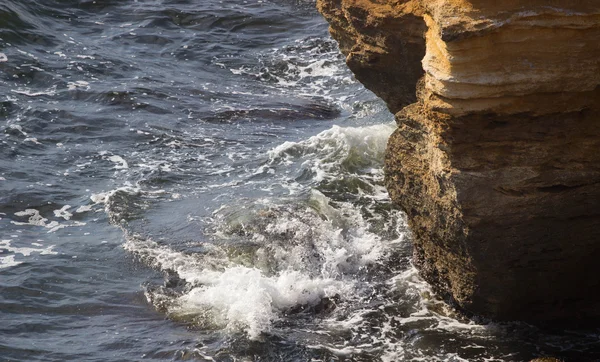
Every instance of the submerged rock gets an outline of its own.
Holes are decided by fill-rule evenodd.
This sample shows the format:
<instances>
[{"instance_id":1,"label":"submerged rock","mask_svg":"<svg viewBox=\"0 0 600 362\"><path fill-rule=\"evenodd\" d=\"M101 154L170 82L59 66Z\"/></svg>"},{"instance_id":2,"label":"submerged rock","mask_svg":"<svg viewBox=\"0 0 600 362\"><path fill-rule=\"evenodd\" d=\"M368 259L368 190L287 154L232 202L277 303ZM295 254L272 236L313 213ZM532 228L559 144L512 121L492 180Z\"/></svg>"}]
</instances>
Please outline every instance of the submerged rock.
<instances>
[{"instance_id":1,"label":"submerged rock","mask_svg":"<svg viewBox=\"0 0 600 362\"><path fill-rule=\"evenodd\" d=\"M260 108L224 110L210 116L203 117L204 121L217 123L226 122L230 122L242 120L257 121L275 121L282 122L305 120L330 120L336 118L341 114L341 110L334 105L328 102L319 100L301 100L291 100L288 102L275 102L271 104L266 104Z\"/></svg>"},{"instance_id":2,"label":"submerged rock","mask_svg":"<svg viewBox=\"0 0 600 362\"><path fill-rule=\"evenodd\" d=\"M400 126L390 138L386 155L386 184L393 200L406 210L414 236L414 258L423 277L433 285L436 291L469 313L505 320L550 321L587 321L600 317L600 180L600 5L597 1L485 0L318 0L318 7L328 21L351 70L362 83L385 100Z\"/></svg>"}]
</instances>

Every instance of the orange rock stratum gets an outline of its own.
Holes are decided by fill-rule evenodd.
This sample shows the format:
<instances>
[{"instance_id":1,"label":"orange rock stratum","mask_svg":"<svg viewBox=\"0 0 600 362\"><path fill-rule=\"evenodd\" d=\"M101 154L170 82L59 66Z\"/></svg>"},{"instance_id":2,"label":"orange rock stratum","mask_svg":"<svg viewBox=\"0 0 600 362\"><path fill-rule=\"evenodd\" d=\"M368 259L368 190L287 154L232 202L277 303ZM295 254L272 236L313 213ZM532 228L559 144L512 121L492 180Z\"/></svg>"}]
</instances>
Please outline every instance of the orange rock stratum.
<instances>
[{"instance_id":1,"label":"orange rock stratum","mask_svg":"<svg viewBox=\"0 0 600 362\"><path fill-rule=\"evenodd\" d=\"M383 99L396 116L398 128L389 140L386 158L386 184L392 199L406 211L414 237L414 260L424 278L442 295L467 312L499 319L589 321L600 316L600 0L318 0L318 8L331 25L330 29L356 78Z\"/></svg>"}]
</instances>

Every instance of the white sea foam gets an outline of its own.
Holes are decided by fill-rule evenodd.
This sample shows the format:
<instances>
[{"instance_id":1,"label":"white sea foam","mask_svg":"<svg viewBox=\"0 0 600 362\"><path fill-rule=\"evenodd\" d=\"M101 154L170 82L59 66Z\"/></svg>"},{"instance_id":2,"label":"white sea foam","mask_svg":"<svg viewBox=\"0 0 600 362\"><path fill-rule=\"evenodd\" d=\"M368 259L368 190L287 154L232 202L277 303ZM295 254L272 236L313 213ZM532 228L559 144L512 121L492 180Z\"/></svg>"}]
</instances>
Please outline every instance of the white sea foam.
<instances>
[{"instance_id":1,"label":"white sea foam","mask_svg":"<svg viewBox=\"0 0 600 362\"><path fill-rule=\"evenodd\" d=\"M87 224L85 222L75 221L60 224L58 221L52 221L48 222L48 218L43 217L38 210L34 209L26 209L26 210L15 213L15 216L23 217L24 216L29 216L28 221L24 222L16 221L12 220L11 223L15 225L25 225L38 226L43 227L49 229L46 233L52 233L63 228L70 227L79 226L83 226ZM61 217L68 221L72 214L65 210L71 207L67 205L63 209L55 210L54 213L56 217Z\"/></svg>"},{"instance_id":2,"label":"white sea foam","mask_svg":"<svg viewBox=\"0 0 600 362\"><path fill-rule=\"evenodd\" d=\"M196 314L209 313L214 322L218 325L224 325L226 330L233 333L244 331L250 339L258 339L262 334L270 330L273 322L279 319L281 312L298 305L315 305L325 297L332 297L344 292L344 286L341 282L331 279L311 278L297 271L284 271L274 276L266 276L259 269L238 266L229 268L222 272L204 271L201 278L202 286L194 288L188 293L180 297L177 301L178 306L171 311L175 314Z\"/></svg>"},{"instance_id":3,"label":"white sea foam","mask_svg":"<svg viewBox=\"0 0 600 362\"><path fill-rule=\"evenodd\" d=\"M42 143L37 140L39 139L32 137L28 137L23 140L23 142L31 142L35 144L41 145Z\"/></svg>"},{"instance_id":4,"label":"white sea foam","mask_svg":"<svg viewBox=\"0 0 600 362\"><path fill-rule=\"evenodd\" d=\"M8 255L10 256L0 257L0 269L3 269L8 268L14 266L20 265L23 262L15 261L15 255Z\"/></svg>"},{"instance_id":5,"label":"white sea foam","mask_svg":"<svg viewBox=\"0 0 600 362\"><path fill-rule=\"evenodd\" d=\"M10 253L13 255L4 256L0 257L0 269L8 268L10 267L19 265L23 263L23 260L16 260L15 257L19 253L22 257L19 259L23 259L23 257L28 257L35 253L41 255L54 255L59 254L53 250L56 245L52 245L44 248L42 244L38 243L32 243L33 246L39 246L35 248L27 247L19 247L12 245L13 241L14 240L7 239L3 240L0 240L0 251Z\"/></svg>"},{"instance_id":6,"label":"white sea foam","mask_svg":"<svg viewBox=\"0 0 600 362\"><path fill-rule=\"evenodd\" d=\"M104 204L106 203L111 192L102 192L98 193L90 195L90 200L96 204Z\"/></svg>"},{"instance_id":7,"label":"white sea foam","mask_svg":"<svg viewBox=\"0 0 600 362\"><path fill-rule=\"evenodd\" d=\"M164 160L143 160L143 162L138 162L140 163L135 164L135 167L146 168L144 169L154 170L158 170L162 172L172 172L174 168L173 164Z\"/></svg>"},{"instance_id":8,"label":"white sea foam","mask_svg":"<svg viewBox=\"0 0 600 362\"><path fill-rule=\"evenodd\" d=\"M31 53L18 49L17 50L18 52L22 54L30 57L36 60L38 60L40 59Z\"/></svg>"},{"instance_id":9,"label":"white sea foam","mask_svg":"<svg viewBox=\"0 0 600 362\"><path fill-rule=\"evenodd\" d=\"M111 155L113 156L108 157L108 160L116 164L114 167L116 169L128 169L129 167L128 163L120 156L116 155Z\"/></svg>"},{"instance_id":10,"label":"white sea foam","mask_svg":"<svg viewBox=\"0 0 600 362\"><path fill-rule=\"evenodd\" d=\"M95 193L90 195L90 199L94 204L101 205L105 205L107 213L111 214L111 211L109 207L110 202L115 195L119 193L124 193L130 195L143 195L149 198L157 198L166 193L166 191L161 189L151 190L143 190L138 186L134 186L130 183L126 182L124 186L116 188L112 190L104 192Z\"/></svg>"},{"instance_id":11,"label":"white sea foam","mask_svg":"<svg viewBox=\"0 0 600 362\"><path fill-rule=\"evenodd\" d=\"M277 204L263 200L257 200L254 204L223 207L215 213L215 222L218 226L213 236L225 239L240 233L260 247L256 252L259 256L258 264L265 270L269 270L275 265L278 270L294 269L329 278L339 278L346 274L357 272L361 267L378 262L386 257L388 248L378 235L369 230L369 221L365 220L359 210L349 203L337 202L333 205L330 199L317 190L312 190L306 204Z\"/></svg>"},{"instance_id":12,"label":"white sea foam","mask_svg":"<svg viewBox=\"0 0 600 362\"><path fill-rule=\"evenodd\" d=\"M224 206L214 216L218 227L213 236L224 243L202 244L208 249L206 253L189 255L140 237L128 237L125 248L158 269L173 271L188 284L187 291L168 302L167 315L202 325L213 325L232 333L244 332L250 339L257 339L271 330L274 322L278 321L287 310L300 306L315 306L327 297L349 300L355 297L357 281L351 276L365 266L380 262L387 254L387 248L378 235L368 232L368 223L351 204L338 203L334 208L323 194L313 190L307 205L277 205L267 199L257 200L255 206L229 208ZM231 234L244 229L246 239L253 243L249 251L241 252L233 245L228 247ZM148 292L150 301L165 300L156 292Z\"/></svg>"},{"instance_id":13,"label":"white sea foam","mask_svg":"<svg viewBox=\"0 0 600 362\"><path fill-rule=\"evenodd\" d=\"M12 240L8 239L9 240L0 240L0 249L17 254L20 254L24 256L29 256L33 253L38 253L41 255L54 255L58 252L53 251L54 245L45 248L18 247L11 246Z\"/></svg>"},{"instance_id":14,"label":"white sea foam","mask_svg":"<svg viewBox=\"0 0 600 362\"><path fill-rule=\"evenodd\" d=\"M417 305L421 308L414 312L408 317L399 319L399 324L408 324L424 320L428 320L433 322L432 326L428 329L437 330L445 330L450 332L465 333L483 332L488 327L468 320L461 321L455 318L455 312L445 303L435 298L431 286L420 277L416 268L413 266L390 280L393 290L402 289L405 294L420 297Z\"/></svg>"},{"instance_id":15,"label":"white sea foam","mask_svg":"<svg viewBox=\"0 0 600 362\"><path fill-rule=\"evenodd\" d=\"M191 290L172 301L168 312L171 316L193 320L199 323L217 325L232 333L245 332L251 338L259 338L262 333L269 330L272 322L277 319L277 311L303 302L308 303L326 295L335 285L335 281L329 280L322 281L312 280L294 271L284 272L277 276L267 276L259 269L233 265L216 248L208 255L194 256L175 251L165 246L160 246L154 242L131 236L125 245L126 249L135 253L148 263L163 270L172 270L192 286Z\"/></svg>"},{"instance_id":16,"label":"white sea foam","mask_svg":"<svg viewBox=\"0 0 600 362\"><path fill-rule=\"evenodd\" d=\"M343 102L340 96L332 96L342 85L352 84L356 83L351 74L343 64L343 59L337 49L336 43L329 38L321 38L307 37L309 38L298 39L288 47L277 48L258 54L259 64L254 66L244 65L229 68L230 72L236 75L246 75L266 80L265 88L273 88L279 91L291 91L296 96L305 96L310 97L319 96L330 100L341 106ZM227 59L225 58L215 62L227 68Z\"/></svg>"},{"instance_id":17,"label":"white sea foam","mask_svg":"<svg viewBox=\"0 0 600 362\"><path fill-rule=\"evenodd\" d=\"M26 210L18 212L15 213L16 216L30 216L28 220L28 222L20 222L12 221L13 224L18 225L27 225L42 226L46 226L46 221L48 221L48 219L41 216L38 210L34 209L26 209Z\"/></svg>"},{"instance_id":18,"label":"white sea foam","mask_svg":"<svg viewBox=\"0 0 600 362\"><path fill-rule=\"evenodd\" d=\"M392 362L405 360L424 361L467 361L457 353L447 353L437 350L431 350L427 343L421 348L408 336L418 331L428 331L433 334L447 332L453 335L462 335L472 341L467 348L480 350L485 353L486 347L475 342L488 339L490 326L479 325L470 321L462 321L454 317L454 312L443 302L435 298L429 285L419 277L418 272L414 266L410 267L389 280L388 296L379 296L382 305L375 309L363 308L354 311L343 320L335 319L326 319L323 326L326 331L346 331L364 342L348 349L345 342L337 344L324 344L312 346L312 348L325 349L333 353L339 352L351 355L365 353L378 355L382 361ZM412 310L407 316L397 313L398 294L404 303L410 301ZM373 325L372 314L380 314L380 321ZM393 313L384 312L388 309Z\"/></svg>"},{"instance_id":19,"label":"white sea foam","mask_svg":"<svg viewBox=\"0 0 600 362\"><path fill-rule=\"evenodd\" d=\"M307 348L314 349L324 349L339 357L345 358L350 357L354 354L358 353L363 351L363 349L349 346L345 347L337 348L325 345L307 345Z\"/></svg>"},{"instance_id":20,"label":"white sea foam","mask_svg":"<svg viewBox=\"0 0 600 362\"><path fill-rule=\"evenodd\" d=\"M127 161L121 156L112 154L111 152L104 150L99 152L99 155L104 159L114 163L115 164L114 169L119 170L124 170L129 168L129 165Z\"/></svg>"},{"instance_id":21,"label":"white sea foam","mask_svg":"<svg viewBox=\"0 0 600 362\"><path fill-rule=\"evenodd\" d=\"M20 88L11 90L11 92L15 93L32 97L42 96L46 95L47 96L54 96L56 93L56 86L53 86L43 91L34 91L30 89L24 88Z\"/></svg>"},{"instance_id":22,"label":"white sea foam","mask_svg":"<svg viewBox=\"0 0 600 362\"><path fill-rule=\"evenodd\" d=\"M79 80L81 81L68 82L67 85L68 90L83 89L88 90L90 89L89 82Z\"/></svg>"},{"instance_id":23,"label":"white sea foam","mask_svg":"<svg viewBox=\"0 0 600 362\"><path fill-rule=\"evenodd\" d=\"M82 213L87 212L92 210L92 206L88 205L83 205L79 207L75 210L75 213Z\"/></svg>"},{"instance_id":24,"label":"white sea foam","mask_svg":"<svg viewBox=\"0 0 600 362\"><path fill-rule=\"evenodd\" d=\"M340 173L353 174L360 173L363 180L370 175L380 179L382 175L381 168L376 165L381 165L388 138L395 128L395 124L383 124L364 127L346 127L334 126L330 129L322 132L306 140L298 142L285 142L271 150L267 154L269 159L266 166L273 167L280 165L288 166L302 159L302 168L312 171L313 175L312 179L317 182L327 179L335 179L340 177ZM262 173L266 169L263 165Z\"/></svg>"},{"instance_id":25,"label":"white sea foam","mask_svg":"<svg viewBox=\"0 0 600 362\"><path fill-rule=\"evenodd\" d=\"M56 218L57 217L62 218L66 220L70 220L70 218L74 215L67 210L71 208L71 206L69 205L64 205L61 209L55 210L53 212Z\"/></svg>"},{"instance_id":26,"label":"white sea foam","mask_svg":"<svg viewBox=\"0 0 600 362\"><path fill-rule=\"evenodd\" d=\"M27 134L27 133L23 131L23 129L21 125L11 124L9 126L10 129L14 129L17 130L22 133L21 134L26 136Z\"/></svg>"},{"instance_id":27,"label":"white sea foam","mask_svg":"<svg viewBox=\"0 0 600 362\"><path fill-rule=\"evenodd\" d=\"M368 288L357 275L368 267L385 262L390 250L404 235L398 236L398 240L385 239L372 230L372 220L378 221L377 213L372 213L367 221L360 208L349 202L331 200L321 192L294 180L295 175L274 170L294 164L313 171L312 181L333 180L355 174L371 183L369 190L360 191L358 196L388 202L381 185L381 161L386 139L395 127L391 124L365 127L334 127L304 141L286 143L269 151L266 162L247 177L268 174L267 182L260 178L245 182L243 178L206 186L210 189L228 189L253 185L266 189L272 186L269 180L278 179L288 187L296 189L296 196L290 199L270 198L250 199L223 206L215 212L205 233L213 241L201 244L202 253L188 254L148 239L131 235L116 213L122 210L112 208L113 196L120 192L145 198L147 190L130 186L90 196L94 203L104 204L111 218L127 232L125 248L148 264L160 270L173 272L185 282L186 287L175 295L159 290L149 289L147 293L149 300L170 316L209 328L219 328L231 333L244 332L250 339L258 339L290 310L301 306L313 307L330 297L347 304L356 299L363 288ZM238 170L226 164L218 169L207 169L206 173L213 176L224 175ZM155 168L155 164L143 159L143 163L132 163L133 168ZM108 151L100 154L105 160L113 156ZM237 153L230 158L233 164L239 158ZM384 228L394 228L393 222L385 224Z\"/></svg>"}]
</instances>

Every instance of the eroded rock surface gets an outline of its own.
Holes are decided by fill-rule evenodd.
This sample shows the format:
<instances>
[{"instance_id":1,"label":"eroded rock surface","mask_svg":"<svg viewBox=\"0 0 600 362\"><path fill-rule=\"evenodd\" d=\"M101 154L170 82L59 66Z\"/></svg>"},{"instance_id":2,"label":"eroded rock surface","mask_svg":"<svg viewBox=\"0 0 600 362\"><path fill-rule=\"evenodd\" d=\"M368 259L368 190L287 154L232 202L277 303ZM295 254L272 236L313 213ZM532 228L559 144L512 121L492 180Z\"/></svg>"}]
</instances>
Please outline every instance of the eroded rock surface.
<instances>
[{"instance_id":1,"label":"eroded rock surface","mask_svg":"<svg viewBox=\"0 0 600 362\"><path fill-rule=\"evenodd\" d=\"M391 196L408 214L414 236L415 260L423 275L438 291L466 311L499 319L544 320L581 320L600 317L600 122L600 2L593 0L578 1L556 0L318 0L318 6L331 25L331 30L357 79L386 101L400 125L389 141L386 159L386 183Z\"/></svg>"}]
</instances>

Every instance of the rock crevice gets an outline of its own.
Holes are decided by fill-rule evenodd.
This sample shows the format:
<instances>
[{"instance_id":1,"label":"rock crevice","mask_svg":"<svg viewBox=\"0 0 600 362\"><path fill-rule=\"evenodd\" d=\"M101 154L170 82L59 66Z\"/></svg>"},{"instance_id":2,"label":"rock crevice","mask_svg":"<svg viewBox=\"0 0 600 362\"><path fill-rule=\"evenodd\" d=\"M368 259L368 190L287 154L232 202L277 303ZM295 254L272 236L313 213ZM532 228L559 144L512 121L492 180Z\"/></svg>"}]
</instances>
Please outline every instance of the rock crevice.
<instances>
[{"instance_id":1,"label":"rock crevice","mask_svg":"<svg viewBox=\"0 0 600 362\"><path fill-rule=\"evenodd\" d=\"M318 7L331 25L330 29L358 80L383 99L396 116L398 128L389 140L386 156L386 185L393 200L406 211L414 237L415 261L425 279L440 293L468 312L500 319L517 319L534 321L587 319L600 317L600 207L600 36L600 5L597 1L483 0L318 0Z\"/></svg>"}]
</instances>

